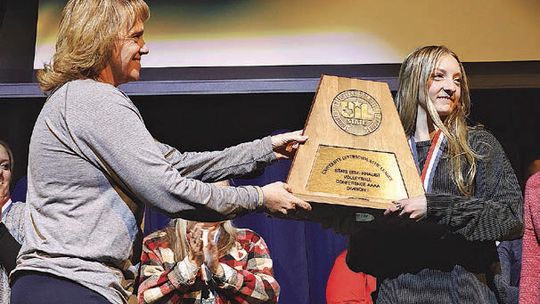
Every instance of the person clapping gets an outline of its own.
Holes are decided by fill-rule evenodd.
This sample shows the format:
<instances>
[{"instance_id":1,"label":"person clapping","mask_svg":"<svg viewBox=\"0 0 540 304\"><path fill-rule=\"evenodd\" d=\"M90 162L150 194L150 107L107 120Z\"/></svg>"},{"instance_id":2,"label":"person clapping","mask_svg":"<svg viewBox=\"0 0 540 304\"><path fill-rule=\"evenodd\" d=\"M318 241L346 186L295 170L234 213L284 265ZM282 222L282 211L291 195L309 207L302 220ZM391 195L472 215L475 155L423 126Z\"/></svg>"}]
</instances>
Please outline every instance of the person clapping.
<instances>
[{"instance_id":1,"label":"person clapping","mask_svg":"<svg viewBox=\"0 0 540 304\"><path fill-rule=\"evenodd\" d=\"M230 221L211 223L204 223L175 219L168 228L158 231L146 237L143 243L143 251L141 259L141 275L138 296L139 303L260 303L277 303L280 288L278 283L273 276L272 260L264 240L252 230L234 228Z\"/></svg>"}]
</instances>

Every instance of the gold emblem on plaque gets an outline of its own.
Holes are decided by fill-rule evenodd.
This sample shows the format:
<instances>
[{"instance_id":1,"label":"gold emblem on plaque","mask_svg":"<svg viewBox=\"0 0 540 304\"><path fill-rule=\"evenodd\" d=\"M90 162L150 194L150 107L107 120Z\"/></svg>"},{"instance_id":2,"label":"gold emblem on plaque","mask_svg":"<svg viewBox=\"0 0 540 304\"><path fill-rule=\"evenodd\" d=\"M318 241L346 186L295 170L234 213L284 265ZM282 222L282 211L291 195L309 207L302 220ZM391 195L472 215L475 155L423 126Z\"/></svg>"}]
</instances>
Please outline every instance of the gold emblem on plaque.
<instances>
[{"instance_id":1,"label":"gold emblem on plaque","mask_svg":"<svg viewBox=\"0 0 540 304\"><path fill-rule=\"evenodd\" d=\"M391 201L407 197L407 193L395 154L390 152L384 152L362 149L336 147L321 145L317 151L314 164L307 183L307 190L315 192L319 192L353 198L374 198L385 199Z\"/></svg>"},{"instance_id":2,"label":"gold emblem on plaque","mask_svg":"<svg viewBox=\"0 0 540 304\"><path fill-rule=\"evenodd\" d=\"M335 96L331 104L331 113L335 123L345 132L355 135L363 136L371 133L378 129L381 123L382 117L381 109L375 98L363 91L355 89L351 89L342 92Z\"/></svg>"}]
</instances>

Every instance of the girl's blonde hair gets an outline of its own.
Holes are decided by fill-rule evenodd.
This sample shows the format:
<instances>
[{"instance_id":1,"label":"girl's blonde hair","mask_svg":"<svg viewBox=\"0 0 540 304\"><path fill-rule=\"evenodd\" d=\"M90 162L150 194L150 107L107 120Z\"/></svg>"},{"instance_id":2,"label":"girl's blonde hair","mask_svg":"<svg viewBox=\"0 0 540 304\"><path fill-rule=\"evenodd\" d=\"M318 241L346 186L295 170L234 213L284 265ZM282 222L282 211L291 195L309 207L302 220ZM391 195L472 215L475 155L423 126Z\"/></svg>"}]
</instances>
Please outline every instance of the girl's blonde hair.
<instances>
[{"instance_id":1,"label":"girl's blonde hair","mask_svg":"<svg viewBox=\"0 0 540 304\"><path fill-rule=\"evenodd\" d=\"M474 180L477 168L477 161L479 157L471 148L468 143L468 128L466 120L469 114L471 103L470 99L468 81L463 65L456 54L444 46L426 46L417 49L409 54L401 66L399 77L399 85L395 101L406 135L410 137L414 136L419 103L424 108L433 122L447 138L449 154L451 158L452 176L460 191L467 196L473 195L474 187ZM442 121L438 114L436 109L428 94L428 83L441 59L444 55L449 55L455 58L459 64L461 75L460 81L461 95L458 106ZM463 167L468 167L467 172L463 174Z\"/></svg>"},{"instance_id":2,"label":"girl's blonde hair","mask_svg":"<svg viewBox=\"0 0 540 304\"><path fill-rule=\"evenodd\" d=\"M148 5L142 0L70 0L63 9L56 46L56 51L50 64L45 64L44 69L38 71L36 75L41 88L45 92L52 91L69 81L79 79L96 79L101 71L105 68L111 57L116 44L121 35L126 34L139 21L145 22L150 16Z\"/></svg>"}]
</instances>

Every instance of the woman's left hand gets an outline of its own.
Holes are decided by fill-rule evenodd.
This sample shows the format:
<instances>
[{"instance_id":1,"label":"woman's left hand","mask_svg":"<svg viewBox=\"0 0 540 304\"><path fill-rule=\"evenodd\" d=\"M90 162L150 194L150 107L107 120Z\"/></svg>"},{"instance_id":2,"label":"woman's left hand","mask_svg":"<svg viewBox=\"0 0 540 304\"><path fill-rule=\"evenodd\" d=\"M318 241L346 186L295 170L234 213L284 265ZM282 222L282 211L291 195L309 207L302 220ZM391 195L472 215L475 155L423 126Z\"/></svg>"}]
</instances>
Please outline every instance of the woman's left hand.
<instances>
[{"instance_id":1,"label":"woman's left hand","mask_svg":"<svg viewBox=\"0 0 540 304\"><path fill-rule=\"evenodd\" d=\"M407 216L411 219L418 221L422 220L426 216L427 212L427 200L424 194L421 196L404 199L394 202L392 206L385 210L384 215L387 215L399 212L399 216Z\"/></svg>"},{"instance_id":2,"label":"woman's left hand","mask_svg":"<svg viewBox=\"0 0 540 304\"><path fill-rule=\"evenodd\" d=\"M284 133L272 136L271 139L272 144L272 148L275 154L278 159L287 159L294 155L295 150L297 149L299 144L304 144L309 137L302 135L303 131L298 129L297 131Z\"/></svg>"}]
</instances>

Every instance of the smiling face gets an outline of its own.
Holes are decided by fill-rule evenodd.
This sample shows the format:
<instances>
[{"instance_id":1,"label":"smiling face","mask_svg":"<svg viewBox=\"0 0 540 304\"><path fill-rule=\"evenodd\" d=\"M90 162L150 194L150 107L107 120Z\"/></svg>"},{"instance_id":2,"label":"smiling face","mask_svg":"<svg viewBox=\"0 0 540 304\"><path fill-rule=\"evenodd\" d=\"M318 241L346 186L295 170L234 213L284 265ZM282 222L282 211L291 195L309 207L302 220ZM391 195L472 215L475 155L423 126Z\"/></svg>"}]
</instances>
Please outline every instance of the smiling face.
<instances>
[{"instance_id":1,"label":"smiling face","mask_svg":"<svg viewBox=\"0 0 540 304\"><path fill-rule=\"evenodd\" d=\"M447 116L454 111L460 102L461 92L462 75L460 65L456 59L449 54L446 54L441 57L433 72L427 83L428 89L428 96L433 103L440 117L443 118Z\"/></svg>"},{"instance_id":2,"label":"smiling face","mask_svg":"<svg viewBox=\"0 0 540 304\"><path fill-rule=\"evenodd\" d=\"M128 33L119 39L113 52L109 63L112 79L112 84L116 86L131 81L135 81L140 78L141 60L141 56L148 54L149 51L145 44L143 37L144 31L144 23L141 21L137 21L134 26L130 29Z\"/></svg>"},{"instance_id":3,"label":"smiling face","mask_svg":"<svg viewBox=\"0 0 540 304\"><path fill-rule=\"evenodd\" d=\"M8 153L7 149L2 145L0 145L0 201L9 195L9 189L12 175L11 168L11 160Z\"/></svg>"}]
</instances>

